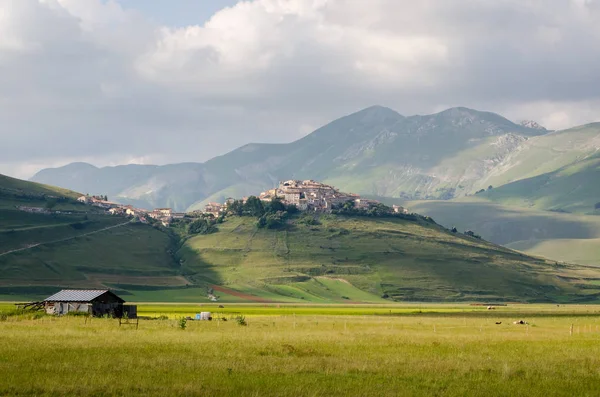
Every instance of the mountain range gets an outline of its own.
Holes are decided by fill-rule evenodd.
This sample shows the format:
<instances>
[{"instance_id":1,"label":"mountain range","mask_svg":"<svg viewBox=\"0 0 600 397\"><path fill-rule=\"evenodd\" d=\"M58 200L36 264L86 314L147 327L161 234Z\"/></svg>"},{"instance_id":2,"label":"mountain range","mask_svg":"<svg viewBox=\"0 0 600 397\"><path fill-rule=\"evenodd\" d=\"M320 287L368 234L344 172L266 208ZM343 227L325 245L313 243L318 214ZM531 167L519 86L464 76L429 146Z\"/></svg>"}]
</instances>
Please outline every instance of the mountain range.
<instances>
[{"instance_id":1,"label":"mountain range","mask_svg":"<svg viewBox=\"0 0 600 397\"><path fill-rule=\"evenodd\" d=\"M549 131L534 122L514 123L497 114L464 108L453 108L431 115L406 117L386 107L373 106L331 122L303 138L287 144L249 144L203 163L184 163L160 166L150 165L128 165L98 168L87 163L73 163L63 167L41 170L31 180L93 194L106 194L112 199L146 208L171 207L180 211L197 209L209 201L221 201L228 196L237 197L256 193L274 186L281 180L294 178L319 180L362 195L410 200L419 199L450 199L472 195L491 186L495 188L489 195L490 200L511 201L523 200L524 206L532 203L541 209L556 209L580 212L593 211L593 204L598 201L597 187L588 184L580 189L581 198L564 197L564 188L580 182L574 175L584 170L589 179L596 175L600 141L600 122L562 131Z\"/></svg>"}]
</instances>

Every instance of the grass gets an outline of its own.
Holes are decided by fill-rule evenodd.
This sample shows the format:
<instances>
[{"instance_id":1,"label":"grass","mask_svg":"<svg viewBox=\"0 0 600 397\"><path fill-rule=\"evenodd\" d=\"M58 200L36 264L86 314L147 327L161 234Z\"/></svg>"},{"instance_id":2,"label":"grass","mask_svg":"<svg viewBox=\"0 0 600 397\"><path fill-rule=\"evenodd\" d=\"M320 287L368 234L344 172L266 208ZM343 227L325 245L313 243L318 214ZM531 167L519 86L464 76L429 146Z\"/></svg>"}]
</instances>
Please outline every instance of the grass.
<instances>
[{"instance_id":1,"label":"grass","mask_svg":"<svg viewBox=\"0 0 600 397\"><path fill-rule=\"evenodd\" d=\"M561 282L556 276L575 277L578 283L584 282L576 266L556 266L556 263L529 257L486 242L451 233L435 225L396 219L351 218L323 216L319 227L294 222L285 230L273 230L257 229L252 218L232 218L219 226L219 233L191 238L180 251L183 272L198 284L219 285L260 298L284 302L293 299L317 303L381 302L384 295L400 300L460 301L487 300L537 301L550 300L563 301L580 293L575 285ZM580 297L593 292L593 288L585 291ZM273 297L274 293L280 295L279 299Z\"/></svg>"},{"instance_id":2,"label":"grass","mask_svg":"<svg viewBox=\"0 0 600 397\"><path fill-rule=\"evenodd\" d=\"M415 313L416 305L380 307L270 307L242 306L220 309L229 321L188 322L185 330L179 329L178 318L207 308L172 305L139 305L140 313L148 313L160 306L170 315L168 320L140 320L139 328L118 325L117 320L70 317L44 317L34 320L19 316L0 321L0 367L2 371L0 395L31 396L115 396L119 395L286 396L424 396L437 395L452 396L475 395L498 396L531 395L557 396L562 395L593 396L600 386L600 346L597 342L599 306L510 306L488 311L468 306L421 305L420 310L429 312ZM233 319L239 312L246 317L249 326L239 327ZM512 320L527 319L529 326L513 325Z\"/></svg>"},{"instance_id":3,"label":"grass","mask_svg":"<svg viewBox=\"0 0 600 397\"><path fill-rule=\"evenodd\" d=\"M534 255L572 263L600 266L600 255L596 248L596 242L600 237L600 216L590 216L513 207L492 203L480 197L470 197L464 199L448 201L425 201L411 202L406 205L412 210L432 217L442 224L449 227L455 226L460 230L473 230L490 241Z\"/></svg>"},{"instance_id":4,"label":"grass","mask_svg":"<svg viewBox=\"0 0 600 397\"><path fill-rule=\"evenodd\" d=\"M456 234L423 220L322 216L320 225L307 225L294 219L282 230L257 229L255 219L234 217L219 225L219 233L189 238L180 248L167 233L141 224L121 225L126 219L93 213L30 214L5 206L0 208L0 298L25 300L43 298L62 288L111 288L128 300L157 301L208 302L208 290L214 288L220 302L263 302L340 304L389 302L389 299L407 301L550 301L561 302L594 301L600 293L600 286L589 282L599 278L597 269L566 265L530 257L483 241ZM22 182L33 189L32 193L22 189L14 197L20 200L37 200L38 185ZM12 202L2 195L0 203Z\"/></svg>"}]
</instances>

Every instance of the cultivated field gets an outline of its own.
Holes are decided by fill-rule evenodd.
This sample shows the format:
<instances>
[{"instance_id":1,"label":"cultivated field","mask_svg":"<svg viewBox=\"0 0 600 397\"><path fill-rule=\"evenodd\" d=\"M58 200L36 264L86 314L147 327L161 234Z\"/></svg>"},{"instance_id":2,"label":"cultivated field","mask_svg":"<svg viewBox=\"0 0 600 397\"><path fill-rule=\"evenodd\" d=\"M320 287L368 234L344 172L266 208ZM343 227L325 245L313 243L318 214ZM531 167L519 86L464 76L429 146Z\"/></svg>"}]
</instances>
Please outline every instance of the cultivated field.
<instances>
[{"instance_id":1,"label":"cultivated field","mask_svg":"<svg viewBox=\"0 0 600 397\"><path fill-rule=\"evenodd\" d=\"M511 305L493 310L465 305L284 306L246 305L229 306L167 305L139 305L140 315L162 319L140 320L139 326L120 326L117 319L86 319L82 317L0 316L0 395L25 395L48 396L67 395L90 396L134 395L155 396L178 395L225 396L400 396L404 395L559 396L597 396L600 389L600 306ZM188 321L184 330L180 328L180 317L206 310L229 321ZM239 325L235 317L245 315L247 326ZM529 325L514 325L513 320L526 320ZM10 310L10 305L0 305L0 311Z\"/></svg>"}]
</instances>

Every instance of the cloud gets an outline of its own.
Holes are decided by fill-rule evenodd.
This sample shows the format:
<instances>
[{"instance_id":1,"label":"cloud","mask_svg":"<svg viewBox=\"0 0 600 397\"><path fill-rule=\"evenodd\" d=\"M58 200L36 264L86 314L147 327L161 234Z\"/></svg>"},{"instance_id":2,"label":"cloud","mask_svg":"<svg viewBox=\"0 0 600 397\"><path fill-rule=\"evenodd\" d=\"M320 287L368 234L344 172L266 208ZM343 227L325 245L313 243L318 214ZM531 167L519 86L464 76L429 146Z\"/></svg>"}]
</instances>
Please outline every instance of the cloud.
<instances>
[{"instance_id":1,"label":"cloud","mask_svg":"<svg viewBox=\"0 0 600 397\"><path fill-rule=\"evenodd\" d=\"M597 120L600 87L600 0L500 0L492 2L473 0L422 1L396 0L269 0L244 1L215 13L210 20L186 27L156 26L138 10L127 9L111 0L0 0L0 139L0 171L25 176L36 165L52 165L74 159L93 161L98 164L125 163L140 157L147 162L202 161L251 141L285 142L304 135L308 126L319 126L335 118L373 104L387 105L406 115L427 113L458 105L499 112L513 118L533 118L553 129Z\"/></svg>"}]
</instances>

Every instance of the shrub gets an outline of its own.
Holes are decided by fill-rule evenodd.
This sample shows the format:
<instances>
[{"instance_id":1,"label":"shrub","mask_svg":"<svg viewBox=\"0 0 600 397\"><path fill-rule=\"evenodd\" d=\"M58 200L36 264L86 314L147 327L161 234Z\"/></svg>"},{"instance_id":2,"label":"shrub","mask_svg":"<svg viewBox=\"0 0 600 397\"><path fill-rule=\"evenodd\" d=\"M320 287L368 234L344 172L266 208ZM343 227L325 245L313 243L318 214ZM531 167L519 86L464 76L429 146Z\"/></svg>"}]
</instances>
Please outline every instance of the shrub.
<instances>
[{"instance_id":1,"label":"shrub","mask_svg":"<svg viewBox=\"0 0 600 397\"><path fill-rule=\"evenodd\" d=\"M178 324L178 325L181 330L185 330L187 326L187 319L184 317L183 317L179 319Z\"/></svg>"},{"instance_id":2,"label":"shrub","mask_svg":"<svg viewBox=\"0 0 600 397\"><path fill-rule=\"evenodd\" d=\"M243 326L247 326L247 323L245 317L246 316L240 315L236 317L235 320L236 321L238 325Z\"/></svg>"},{"instance_id":3,"label":"shrub","mask_svg":"<svg viewBox=\"0 0 600 397\"><path fill-rule=\"evenodd\" d=\"M188 227L188 233L191 234L202 234L202 235L214 233L218 231L218 230L214 224L214 222L203 218L200 218L191 223Z\"/></svg>"}]
</instances>

